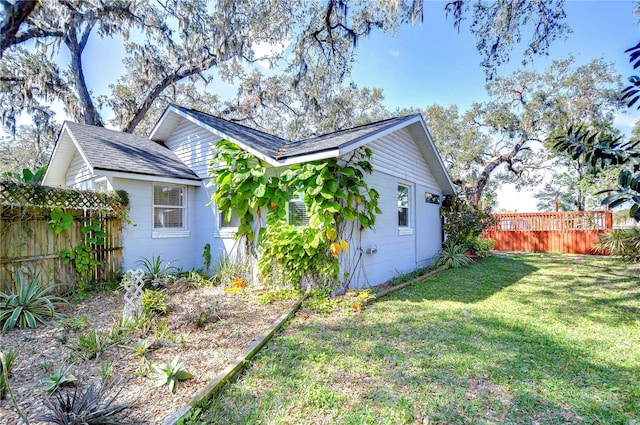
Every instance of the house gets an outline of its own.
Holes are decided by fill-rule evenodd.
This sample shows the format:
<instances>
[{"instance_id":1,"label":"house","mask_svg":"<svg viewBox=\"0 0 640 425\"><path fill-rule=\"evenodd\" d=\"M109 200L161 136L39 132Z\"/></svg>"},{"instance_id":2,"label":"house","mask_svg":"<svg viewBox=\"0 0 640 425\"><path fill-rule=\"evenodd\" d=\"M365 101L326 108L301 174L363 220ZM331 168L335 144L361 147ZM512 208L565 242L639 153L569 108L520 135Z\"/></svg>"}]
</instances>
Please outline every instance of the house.
<instances>
[{"instance_id":1,"label":"house","mask_svg":"<svg viewBox=\"0 0 640 425\"><path fill-rule=\"evenodd\" d=\"M290 141L200 112L171 104L165 111L148 138L97 127L65 122L58 138L44 181L44 185L103 190L123 189L129 193L130 209L127 218L130 222L123 231L124 269L135 268L139 259L160 255L163 260L171 260L173 265L186 269L203 267L202 255L205 245L209 243L213 259L234 252L235 221L225 222L211 201L212 189L209 185L208 167L220 139L230 140L262 160L277 171L294 164L346 155L364 145L373 151L372 161L373 171L367 178L368 184L379 192L381 213L377 217L375 231L366 230L352 253L358 256L359 273L351 285L357 287L378 285L397 275L432 263L441 247L442 235L439 211L444 195L455 195L455 190L423 120L420 115L393 118L299 141ZM290 208L300 207L293 201Z\"/></svg>"}]
</instances>

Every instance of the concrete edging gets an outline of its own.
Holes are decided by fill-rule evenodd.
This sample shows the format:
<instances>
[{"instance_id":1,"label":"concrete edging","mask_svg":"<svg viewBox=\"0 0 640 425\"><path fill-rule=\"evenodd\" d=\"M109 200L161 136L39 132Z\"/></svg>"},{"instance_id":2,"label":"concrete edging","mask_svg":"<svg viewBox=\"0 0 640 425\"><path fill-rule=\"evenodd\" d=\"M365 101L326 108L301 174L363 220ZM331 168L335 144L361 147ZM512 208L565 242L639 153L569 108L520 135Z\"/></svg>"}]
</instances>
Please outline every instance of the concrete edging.
<instances>
[{"instance_id":1,"label":"concrete edging","mask_svg":"<svg viewBox=\"0 0 640 425\"><path fill-rule=\"evenodd\" d=\"M200 390L193 396L188 404L183 406L165 419L161 425L176 425L179 419L186 415L193 407L197 407L203 404L215 394L224 384L228 382L244 369L250 359L254 357L267 342L270 341L275 334L283 325L288 319L292 317L301 306L306 296L305 294L300 300L298 300L291 310L285 313L277 319L271 327L263 333L261 337L257 340L220 373L208 384Z\"/></svg>"}]
</instances>

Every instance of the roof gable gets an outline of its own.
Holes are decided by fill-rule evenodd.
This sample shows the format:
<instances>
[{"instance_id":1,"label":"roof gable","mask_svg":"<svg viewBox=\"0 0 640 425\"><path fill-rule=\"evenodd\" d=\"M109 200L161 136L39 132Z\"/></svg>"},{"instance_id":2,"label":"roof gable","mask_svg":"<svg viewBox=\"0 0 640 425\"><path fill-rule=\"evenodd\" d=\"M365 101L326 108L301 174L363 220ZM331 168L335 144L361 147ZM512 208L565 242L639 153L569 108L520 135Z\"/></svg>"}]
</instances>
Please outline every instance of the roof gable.
<instances>
[{"instance_id":1,"label":"roof gable","mask_svg":"<svg viewBox=\"0 0 640 425\"><path fill-rule=\"evenodd\" d=\"M112 172L119 172L178 179L199 180L198 176L183 163L179 159L173 152L163 145L143 137L114 130L66 121L63 126L50 161L50 165L44 180L46 184L53 184L60 185L64 184L64 175L73 156L69 157L69 152L78 151L93 172L97 170Z\"/></svg>"},{"instance_id":2,"label":"roof gable","mask_svg":"<svg viewBox=\"0 0 640 425\"><path fill-rule=\"evenodd\" d=\"M187 119L211 131L220 137L231 141L275 167L321 159L342 156L387 134L408 128L424 159L428 163L445 194L455 194L455 189L424 122L419 114L392 118L348 129L296 141L290 141L235 123L197 111L175 105L169 105L152 131L150 138L159 141L167 140L177 127L181 119Z\"/></svg>"}]
</instances>

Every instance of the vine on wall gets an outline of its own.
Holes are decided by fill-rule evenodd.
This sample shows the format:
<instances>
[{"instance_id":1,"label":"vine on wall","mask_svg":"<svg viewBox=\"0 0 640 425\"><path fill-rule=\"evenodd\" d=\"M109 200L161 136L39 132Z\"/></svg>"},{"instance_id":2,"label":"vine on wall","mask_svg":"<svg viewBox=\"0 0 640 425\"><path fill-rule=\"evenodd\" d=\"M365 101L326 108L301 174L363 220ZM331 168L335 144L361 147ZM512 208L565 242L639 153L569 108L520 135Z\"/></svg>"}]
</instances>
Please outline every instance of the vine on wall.
<instances>
[{"instance_id":1,"label":"vine on wall","mask_svg":"<svg viewBox=\"0 0 640 425\"><path fill-rule=\"evenodd\" d=\"M367 148L356 149L348 158L334 158L293 165L278 175L259 159L227 140L221 140L216 146L217 152L211 164L211 172L216 189L211 198L229 222L234 211L240 222L235 238L246 240L252 254L259 253L258 268L262 276L273 276L277 271L289 281L325 288L334 288L339 282L340 269L338 259L340 254L347 251L355 233L374 228L376 216L380 211L378 204L379 193L367 185L365 175L371 173L371 150ZM297 227L287 223L287 203L290 199L302 197L309 217L309 225ZM350 271L343 270L345 278L350 275Z\"/></svg>"}]
</instances>

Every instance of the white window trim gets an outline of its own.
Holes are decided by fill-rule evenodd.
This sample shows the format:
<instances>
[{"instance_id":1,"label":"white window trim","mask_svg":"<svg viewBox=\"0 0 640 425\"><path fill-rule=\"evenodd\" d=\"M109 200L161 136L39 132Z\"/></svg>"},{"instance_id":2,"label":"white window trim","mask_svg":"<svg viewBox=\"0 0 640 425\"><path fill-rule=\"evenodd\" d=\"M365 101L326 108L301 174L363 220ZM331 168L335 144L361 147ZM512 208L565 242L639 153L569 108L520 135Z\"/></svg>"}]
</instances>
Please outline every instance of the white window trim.
<instances>
[{"instance_id":1,"label":"white window trim","mask_svg":"<svg viewBox=\"0 0 640 425\"><path fill-rule=\"evenodd\" d=\"M152 203L151 214L152 238L179 238L190 237L190 230L188 226L189 210L188 205L188 189L185 185L180 185L164 183L154 183L152 189ZM155 228L155 207L170 207L174 208L177 207L183 209L183 228ZM167 205L155 205L155 186L164 186L177 187L183 189L183 206Z\"/></svg>"},{"instance_id":2,"label":"white window trim","mask_svg":"<svg viewBox=\"0 0 640 425\"><path fill-rule=\"evenodd\" d=\"M403 187L407 188L408 195L407 218L407 226L401 226L397 222L398 230L398 236L410 235L414 235L414 231L411 225L411 220L412 216L411 211L411 207L413 203L412 194L412 186L408 184L398 182L396 186L396 192L398 189L398 187ZM396 218L397 221L397 215Z\"/></svg>"},{"instance_id":3,"label":"white window trim","mask_svg":"<svg viewBox=\"0 0 640 425\"><path fill-rule=\"evenodd\" d=\"M227 226L223 227L222 224L224 213L218 210L217 213L218 218L217 221L217 230L214 235L214 237L226 239L234 238L237 232L238 228L236 225L235 227Z\"/></svg>"}]
</instances>

